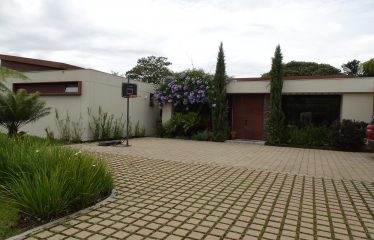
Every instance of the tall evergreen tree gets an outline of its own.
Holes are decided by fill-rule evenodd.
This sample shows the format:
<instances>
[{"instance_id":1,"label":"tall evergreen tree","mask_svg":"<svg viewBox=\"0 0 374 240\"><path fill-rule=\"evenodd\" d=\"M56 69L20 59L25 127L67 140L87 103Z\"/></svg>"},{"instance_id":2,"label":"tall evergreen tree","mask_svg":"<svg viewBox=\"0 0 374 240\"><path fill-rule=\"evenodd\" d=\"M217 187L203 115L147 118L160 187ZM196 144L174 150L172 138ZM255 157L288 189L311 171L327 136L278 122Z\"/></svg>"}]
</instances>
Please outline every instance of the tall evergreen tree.
<instances>
[{"instance_id":1,"label":"tall evergreen tree","mask_svg":"<svg viewBox=\"0 0 374 240\"><path fill-rule=\"evenodd\" d=\"M266 127L267 143L273 145L282 143L282 136L284 132L284 114L282 110L282 99L283 77L283 69L282 60L283 58L279 44L276 48L274 56L272 59L271 75L270 90L270 103L271 107L270 109L270 113L267 120Z\"/></svg>"},{"instance_id":2,"label":"tall evergreen tree","mask_svg":"<svg viewBox=\"0 0 374 240\"><path fill-rule=\"evenodd\" d=\"M214 77L213 83L214 89L212 99L212 117L213 137L215 141L222 141L226 140L228 133L228 104L226 94L227 77L226 72L224 52L223 47L223 43L221 42L217 59L216 71Z\"/></svg>"}]
</instances>

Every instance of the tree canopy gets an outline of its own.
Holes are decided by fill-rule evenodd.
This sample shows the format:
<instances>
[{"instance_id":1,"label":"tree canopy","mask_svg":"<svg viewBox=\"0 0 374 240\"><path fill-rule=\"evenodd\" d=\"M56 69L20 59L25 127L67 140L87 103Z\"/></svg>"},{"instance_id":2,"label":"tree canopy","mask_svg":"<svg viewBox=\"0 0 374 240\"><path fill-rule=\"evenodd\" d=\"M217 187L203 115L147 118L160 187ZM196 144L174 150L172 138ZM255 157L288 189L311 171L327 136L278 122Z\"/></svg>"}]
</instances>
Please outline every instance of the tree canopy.
<instances>
[{"instance_id":1,"label":"tree canopy","mask_svg":"<svg viewBox=\"0 0 374 240\"><path fill-rule=\"evenodd\" d=\"M344 64L342 64L342 68L345 73L349 75L357 76L359 75L360 65L360 61L359 61L355 59L353 60L348 62Z\"/></svg>"},{"instance_id":2,"label":"tree canopy","mask_svg":"<svg viewBox=\"0 0 374 240\"><path fill-rule=\"evenodd\" d=\"M374 58L372 59L367 61L362 64L363 75L366 76L374 76Z\"/></svg>"},{"instance_id":3,"label":"tree canopy","mask_svg":"<svg viewBox=\"0 0 374 240\"><path fill-rule=\"evenodd\" d=\"M148 56L143 58L138 59L136 66L130 70L125 73L126 77L133 80L138 80L144 82L158 84L162 82L166 78L174 74L170 71L168 67L172 63L166 60L168 59L165 57Z\"/></svg>"},{"instance_id":4,"label":"tree canopy","mask_svg":"<svg viewBox=\"0 0 374 240\"><path fill-rule=\"evenodd\" d=\"M272 59L272 64L270 73L271 77L270 86L270 112L266 124L266 133L267 143L271 145L280 144L282 140L284 128L284 118L285 120L284 114L282 110L282 98L283 80L283 76L284 66L282 63L283 56L281 50L280 45L277 45L274 55Z\"/></svg>"},{"instance_id":5,"label":"tree canopy","mask_svg":"<svg viewBox=\"0 0 374 240\"><path fill-rule=\"evenodd\" d=\"M226 73L225 58L224 54L223 45L221 41L218 54L217 59L216 69L213 81L213 94L211 102L212 112L212 120L213 140L218 141L222 141L226 140L228 133L228 104L226 94L227 77Z\"/></svg>"},{"instance_id":6,"label":"tree canopy","mask_svg":"<svg viewBox=\"0 0 374 240\"><path fill-rule=\"evenodd\" d=\"M283 71L284 75L282 76L315 76L332 75L341 74L340 70L328 64L321 64L313 62L296 61L292 61L285 64L283 64ZM262 73L262 77L270 77L271 75L271 71L268 72L263 74Z\"/></svg>"}]
</instances>

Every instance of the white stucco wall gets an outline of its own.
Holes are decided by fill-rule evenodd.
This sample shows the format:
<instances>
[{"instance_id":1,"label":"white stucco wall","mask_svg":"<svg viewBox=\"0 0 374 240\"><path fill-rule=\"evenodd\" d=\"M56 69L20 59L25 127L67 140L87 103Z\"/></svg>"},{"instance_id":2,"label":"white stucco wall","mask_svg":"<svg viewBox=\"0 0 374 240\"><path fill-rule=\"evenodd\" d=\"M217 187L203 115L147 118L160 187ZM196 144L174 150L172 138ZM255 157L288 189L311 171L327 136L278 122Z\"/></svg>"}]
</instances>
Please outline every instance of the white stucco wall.
<instances>
[{"instance_id":1,"label":"white stucco wall","mask_svg":"<svg viewBox=\"0 0 374 240\"><path fill-rule=\"evenodd\" d=\"M81 70L28 72L25 75L30 79L26 82L49 82L72 81L82 81L82 96L42 96L41 99L45 100L48 107L52 107L51 114L38 120L37 122L26 125L21 130L33 135L44 137L46 136L44 128L49 127L58 137L58 133L55 116L55 108L64 117L69 113L71 120L77 121L81 115L84 129L83 139L88 141L89 137L88 127L89 117L87 109L91 107L93 114L97 112L100 105L104 111L119 117L123 115L124 122L126 118L126 99L121 97L121 83L128 81L123 77L114 76L110 74L88 69ZM156 129L156 122L159 118L159 110L155 104L154 108L149 106L149 94L153 91L154 87L150 84L132 81L138 85L138 97L130 99L130 120L134 128L138 120L140 125L146 129L146 135L151 135L155 133ZM13 82L25 82L21 80L8 78L5 84L11 88Z\"/></svg>"},{"instance_id":2,"label":"white stucco wall","mask_svg":"<svg viewBox=\"0 0 374 240\"><path fill-rule=\"evenodd\" d=\"M373 93L347 93L342 95L341 114L341 118L344 119L350 119L359 121L363 121L368 123L371 121L373 112Z\"/></svg>"},{"instance_id":3,"label":"white stucco wall","mask_svg":"<svg viewBox=\"0 0 374 240\"><path fill-rule=\"evenodd\" d=\"M172 104L168 103L166 104L162 107L162 124L164 124L170 120L172 116L173 112L173 108Z\"/></svg>"},{"instance_id":4,"label":"white stucco wall","mask_svg":"<svg viewBox=\"0 0 374 240\"><path fill-rule=\"evenodd\" d=\"M283 93L287 94L308 93L352 93L373 92L374 86L374 77L369 77L365 78L341 78L333 79L335 78L323 79L310 79L288 80L284 81L283 89ZM251 81L233 81L228 84L227 89L227 93L231 94L248 93L269 93L270 91L269 80L255 80Z\"/></svg>"}]
</instances>

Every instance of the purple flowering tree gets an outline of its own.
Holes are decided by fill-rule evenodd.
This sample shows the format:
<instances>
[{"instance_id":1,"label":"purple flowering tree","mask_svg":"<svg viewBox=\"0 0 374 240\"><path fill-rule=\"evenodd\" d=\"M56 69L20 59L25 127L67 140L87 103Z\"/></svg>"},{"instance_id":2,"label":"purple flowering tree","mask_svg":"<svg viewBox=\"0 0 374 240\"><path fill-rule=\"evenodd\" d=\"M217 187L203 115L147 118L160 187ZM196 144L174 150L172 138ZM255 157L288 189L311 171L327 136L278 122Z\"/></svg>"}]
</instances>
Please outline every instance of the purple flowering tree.
<instances>
[{"instance_id":1,"label":"purple flowering tree","mask_svg":"<svg viewBox=\"0 0 374 240\"><path fill-rule=\"evenodd\" d=\"M211 75L207 74L202 70L188 70L178 74L173 79L169 80L164 83L160 84L155 93L155 97L161 109L164 104L169 103L176 107L182 107L185 111L189 111L191 108L208 102L208 97L212 80Z\"/></svg>"}]
</instances>

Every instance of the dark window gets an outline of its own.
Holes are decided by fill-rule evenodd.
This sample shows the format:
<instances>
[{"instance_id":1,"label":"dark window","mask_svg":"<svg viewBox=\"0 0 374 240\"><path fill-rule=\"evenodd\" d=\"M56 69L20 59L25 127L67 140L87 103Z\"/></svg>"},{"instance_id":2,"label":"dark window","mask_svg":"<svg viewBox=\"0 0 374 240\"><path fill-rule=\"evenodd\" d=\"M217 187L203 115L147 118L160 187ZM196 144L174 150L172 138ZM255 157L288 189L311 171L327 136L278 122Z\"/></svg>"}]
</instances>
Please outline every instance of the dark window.
<instances>
[{"instance_id":1,"label":"dark window","mask_svg":"<svg viewBox=\"0 0 374 240\"><path fill-rule=\"evenodd\" d=\"M318 126L329 126L333 121L341 119L340 118L341 95L285 95L282 99L282 107L285 114L287 124L297 125L308 124L312 124Z\"/></svg>"}]
</instances>

